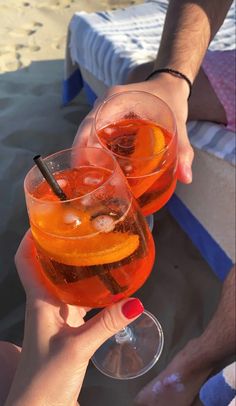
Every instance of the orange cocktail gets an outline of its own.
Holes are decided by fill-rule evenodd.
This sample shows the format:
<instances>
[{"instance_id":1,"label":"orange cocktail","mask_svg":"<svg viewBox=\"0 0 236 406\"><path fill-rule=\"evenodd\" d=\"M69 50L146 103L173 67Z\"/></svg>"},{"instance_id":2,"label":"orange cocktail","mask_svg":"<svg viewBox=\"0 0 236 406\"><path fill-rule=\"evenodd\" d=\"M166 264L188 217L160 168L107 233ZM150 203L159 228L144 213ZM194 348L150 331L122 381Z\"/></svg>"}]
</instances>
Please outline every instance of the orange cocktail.
<instances>
[{"instance_id":1,"label":"orange cocktail","mask_svg":"<svg viewBox=\"0 0 236 406\"><path fill-rule=\"evenodd\" d=\"M67 150L53 155L45 160L52 170L56 179L67 197L67 201L61 201L54 194L47 183L42 177L37 167L33 168L26 177L25 184L26 197L32 231L43 272L45 285L64 302L83 306L96 307L102 307L122 298L130 295L142 286L152 269L154 258L154 245L152 237L145 221L114 158L105 150L94 148L82 148L75 151ZM100 168L94 165L100 161Z\"/></svg>"},{"instance_id":2,"label":"orange cocktail","mask_svg":"<svg viewBox=\"0 0 236 406\"><path fill-rule=\"evenodd\" d=\"M98 110L95 121L93 143L97 136L102 145L113 153L128 180L135 198L137 199L144 215L149 215L160 209L169 199L172 195L175 189L177 180L176 174L177 164L177 141L175 121L172 113L168 106L161 100L155 96L145 92L131 91L117 94L106 100Z\"/></svg>"}]
</instances>

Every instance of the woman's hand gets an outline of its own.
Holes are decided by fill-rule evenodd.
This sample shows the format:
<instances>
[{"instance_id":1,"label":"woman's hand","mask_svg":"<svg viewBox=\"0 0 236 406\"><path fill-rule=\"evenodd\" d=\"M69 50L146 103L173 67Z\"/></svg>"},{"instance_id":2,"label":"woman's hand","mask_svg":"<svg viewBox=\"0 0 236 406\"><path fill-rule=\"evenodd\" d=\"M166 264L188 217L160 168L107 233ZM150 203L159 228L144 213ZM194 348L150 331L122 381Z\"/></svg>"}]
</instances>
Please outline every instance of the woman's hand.
<instances>
[{"instance_id":1,"label":"woman's hand","mask_svg":"<svg viewBox=\"0 0 236 406\"><path fill-rule=\"evenodd\" d=\"M27 406L31 405L38 406L49 406L54 405L73 406L77 404L77 399L81 388L88 363L91 357L101 344L142 313L143 307L139 299L127 299L105 309L85 323L83 319L86 313L86 309L79 307L67 305L62 303L48 293L43 286L40 266L32 238L31 233L28 232L21 243L16 255L16 264L20 278L25 290L27 298L25 328L23 346L16 374L5 406Z\"/></svg>"},{"instance_id":2,"label":"woman's hand","mask_svg":"<svg viewBox=\"0 0 236 406\"><path fill-rule=\"evenodd\" d=\"M193 150L190 144L187 133L186 124L188 113L188 105L187 100L189 92L189 89L185 81L167 74L165 73L161 73L147 81L119 86L115 86L109 89L105 96L108 97L116 93L132 90L137 90L149 92L159 97L168 104L175 116L177 125L178 139L178 180L184 183L191 183L192 179L192 172L191 168L193 159ZM77 132L74 142L74 146L78 145L85 146L87 143L91 133L94 118L96 110L103 100L97 100L94 107L81 124Z\"/></svg>"}]
</instances>

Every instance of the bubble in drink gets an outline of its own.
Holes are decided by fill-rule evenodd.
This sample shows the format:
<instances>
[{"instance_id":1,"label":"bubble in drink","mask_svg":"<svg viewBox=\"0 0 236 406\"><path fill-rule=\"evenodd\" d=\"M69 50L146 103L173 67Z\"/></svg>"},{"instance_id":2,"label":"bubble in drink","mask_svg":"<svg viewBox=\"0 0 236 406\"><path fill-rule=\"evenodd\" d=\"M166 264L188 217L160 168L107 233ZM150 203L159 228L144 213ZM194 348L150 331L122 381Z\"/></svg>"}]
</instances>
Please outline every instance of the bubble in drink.
<instances>
[{"instance_id":1,"label":"bubble in drink","mask_svg":"<svg viewBox=\"0 0 236 406\"><path fill-rule=\"evenodd\" d=\"M81 198L81 203L84 207L88 207L92 205L94 202L93 198L90 196L88 195Z\"/></svg>"},{"instance_id":2,"label":"bubble in drink","mask_svg":"<svg viewBox=\"0 0 236 406\"><path fill-rule=\"evenodd\" d=\"M92 224L95 229L101 232L108 232L112 231L115 227L115 222L113 218L108 215L101 215L92 220Z\"/></svg>"}]
</instances>

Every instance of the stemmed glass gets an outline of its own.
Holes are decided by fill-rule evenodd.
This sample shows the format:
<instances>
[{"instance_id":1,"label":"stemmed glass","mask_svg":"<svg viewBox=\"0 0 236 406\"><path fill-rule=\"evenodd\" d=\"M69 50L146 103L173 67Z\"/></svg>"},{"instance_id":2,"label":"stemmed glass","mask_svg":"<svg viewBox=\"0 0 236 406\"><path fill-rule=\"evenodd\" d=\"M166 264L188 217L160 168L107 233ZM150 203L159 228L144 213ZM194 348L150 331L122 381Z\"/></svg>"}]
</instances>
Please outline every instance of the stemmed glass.
<instances>
[{"instance_id":1,"label":"stemmed glass","mask_svg":"<svg viewBox=\"0 0 236 406\"><path fill-rule=\"evenodd\" d=\"M162 100L153 94L146 92L133 90L115 94L104 101L97 110L89 142L91 145L102 146L111 151L116 158L131 187L132 191L140 206L144 215L148 216L163 207L172 195L175 189L177 180L176 174L177 166L177 136L175 118L169 106Z\"/></svg>"},{"instance_id":2,"label":"stemmed glass","mask_svg":"<svg viewBox=\"0 0 236 406\"><path fill-rule=\"evenodd\" d=\"M58 198L45 180L37 166L33 167L27 175L24 183L26 200L32 233L40 262L45 286L62 301L69 304L96 308L106 306L132 294L142 286L152 270L155 253L154 242L146 222L137 203L117 162L110 152L101 148L77 148L62 151L45 158L44 162L64 194L63 201ZM163 345L163 334L159 322L149 312L145 312L142 316L105 343L94 355L93 361L97 368L106 375L120 379L130 379L141 375L150 369L159 358Z\"/></svg>"}]
</instances>

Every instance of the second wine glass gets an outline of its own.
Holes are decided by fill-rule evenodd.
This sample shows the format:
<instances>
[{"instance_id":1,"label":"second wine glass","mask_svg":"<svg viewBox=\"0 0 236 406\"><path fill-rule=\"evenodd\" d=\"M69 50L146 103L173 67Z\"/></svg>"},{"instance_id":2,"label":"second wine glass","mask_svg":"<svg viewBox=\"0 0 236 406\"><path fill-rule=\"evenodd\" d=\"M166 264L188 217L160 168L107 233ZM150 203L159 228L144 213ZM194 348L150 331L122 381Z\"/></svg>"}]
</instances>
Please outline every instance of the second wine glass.
<instances>
[{"instance_id":1,"label":"second wine glass","mask_svg":"<svg viewBox=\"0 0 236 406\"><path fill-rule=\"evenodd\" d=\"M148 216L163 207L172 195L175 189L177 180L176 172L177 168L177 136L175 118L169 106L162 100L149 92L135 91L127 91L115 94L108 98L101 104L96 113L90 139L91 145L101 145L112 152L116 158L131 187L132 191L140 206L144 215Z\"/></svg>"}]
</instances>

